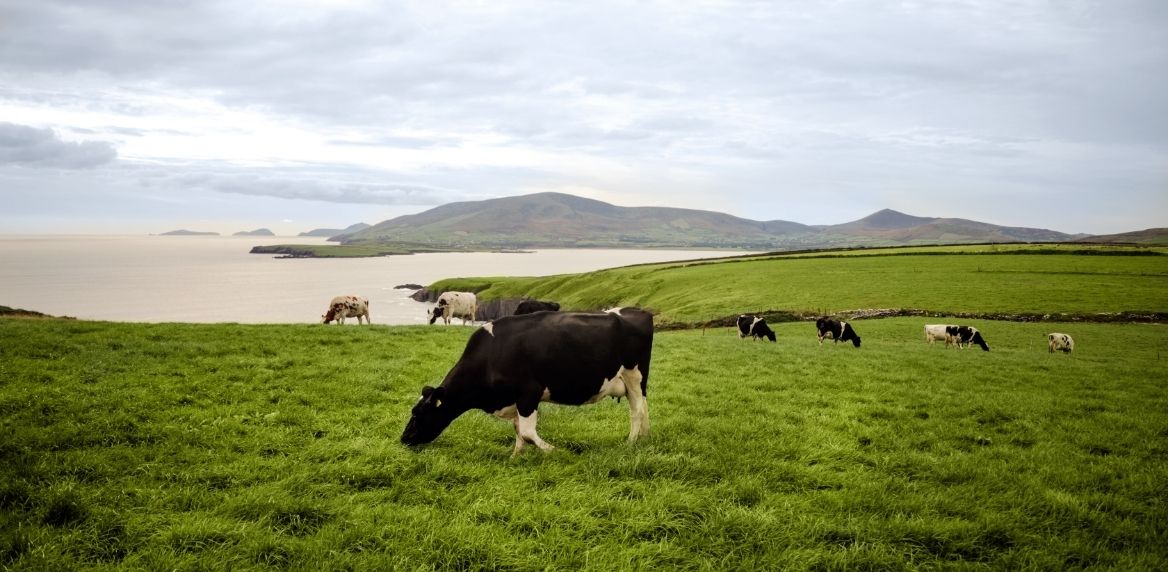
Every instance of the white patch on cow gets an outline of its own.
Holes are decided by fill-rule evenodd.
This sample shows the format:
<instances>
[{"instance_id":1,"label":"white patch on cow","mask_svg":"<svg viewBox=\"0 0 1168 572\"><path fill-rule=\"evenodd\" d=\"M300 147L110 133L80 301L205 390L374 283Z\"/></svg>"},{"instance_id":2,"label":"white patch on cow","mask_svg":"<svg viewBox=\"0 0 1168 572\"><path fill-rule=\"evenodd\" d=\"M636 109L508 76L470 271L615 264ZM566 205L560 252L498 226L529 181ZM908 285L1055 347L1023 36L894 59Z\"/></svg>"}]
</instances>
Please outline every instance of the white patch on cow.
<instances>
[{"instance_id":1,"label":"white patch on cow","mask_svg":"<svg viewBox=\"0 0 1168 572\"><path fill-rule=\"evenodd\" d=\"M606 310L606 313L618 315L621 315L622 307L617 307Z\"/></svg>"},{"instance_id":2,"label":"white patch on cow","mask_svg":"<svg viewBox=\"0 0 1168 572\"><path fill-rule=\"evenodd\" d=\"M749 329L749 335L756 336L755 328L759 322L760 322L764 319L756 316L752 322Z\"/></svg>"},{"instance_id":3,"label":"white patch on cow","mask_svg":"<svg viewBox=\"0 0 1168 572\"><path fill-rule=\"evenodd\" d=\"M482 329L486 330L488 334L489 334L493 337L494 336L493 331L493 322L488 322L482 326Z\"/></svg>"},{"instance_id":4,"label":"white patch on cow","mask_svg":"<svg viewBox=\"0 0 1168 572\"><path fill-rule=\"evenodd\" d=\"M494 415L503 419L511 420L513 421L517 416L517 408L514 404L492 412Z\"/></svg>"},{"instance_id":5,"label":"white patch on cow","mask_svg":"<svg viewBox=\"0 0 1168 572\"><path fill-rule=\"evenodd\" d=\"M947 333L947 328L952 326L944 324L928 324L924 326L925 339L927 343L931 345L938 341L945 341L947 346L951 344L951 341Z\"/></svg>"},{"instance_id":6,"label":"white patch on cow","mask_svg":"<svg viewBox=\"0 0 1168 572\"><path fill-rule=\"evenodd\" d=\"M585 402L585 404L591 404L596 403L608 397L624 397L628 393L623 380L623 376L626 371L623 365L611 379L605 379L597 393Z\"/></svg>"}]
</instances>

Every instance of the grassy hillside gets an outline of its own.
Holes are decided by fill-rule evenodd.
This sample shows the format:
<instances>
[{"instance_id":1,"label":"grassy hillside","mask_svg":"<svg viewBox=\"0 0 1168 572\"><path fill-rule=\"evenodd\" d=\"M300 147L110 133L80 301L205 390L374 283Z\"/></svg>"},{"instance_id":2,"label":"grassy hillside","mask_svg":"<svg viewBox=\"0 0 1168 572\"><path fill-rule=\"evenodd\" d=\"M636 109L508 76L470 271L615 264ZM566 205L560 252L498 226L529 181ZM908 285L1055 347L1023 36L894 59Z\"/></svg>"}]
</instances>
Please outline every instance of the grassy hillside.
<instances>
[{"instance_id":1,"label":"grassy hillside","mask_svg":"<svg viewBox=\"0 0 1168 572\"><path fill-rule=\"evenodd\" d=\"M394 243L403 241L451 248L550 248L631 247L734 248L756 250L815 248L842 246L954 243L997 241L1059 241L1072 239L1073 235L1042 229L1005 227L968 220L914 217L886 209L863 219L839 225L811 226L785 220L755 221L717 212L664 207L625 207L561 193L538 193L529 195L445 204L421 213L398 217L345 237L341 240L370 240Z\"/></svg>"},{"instance_id":2,"label":"grassy hillside","mask_svg":"<svg viewBox=\"0 0 1168 572\"><path fill-rule=\"evenodd\" d=\"M1089 250L1080 245L1076 249L1090 254L1065 253L1057 247L947 247L818 253L732 259L725 261L635 266L582 274L532 278L462 278L439 281L430 287L436 290L473 290L484 298L532 297L559 301L566 309L588 310L614 306L643 306L657 311L660 322L693 324L746 312L832 313L869 308L910 308L939 313L1056 314L1088 314L1108 312L1163 312L1168 310L1168 257L1155 250L1105 248Z\"/></svg>"},{"instance_id":3,"label":"grassy hillside","mask_svg":"<svg viewBox=\"0 0 1168 572\"><path fill-rule=\"evenodd\" d=\"M560 448L548 456L532 449L511 461L512 429L481 413L466 414L431 446L412 452L396 442L421 384L438 382L462 350L470 328L112 324L95 322L0 320L0 567L19 569L472 569L793 569L1077 568L1164 569L1168 564L1168 367L1168 329L1159 325L981 323L993 352L948 350L923 343L919 318L859 322L864 348L817 344L807 323L777 324L779 343L743 342L727 329L658 333L648 391L654 437L628 447L628 405L609 401L584 408L542 407L541 435ZM1048 355L1043 335L1056 329L1076 336L1076 354Z\"/></svg>"}]
</instances>

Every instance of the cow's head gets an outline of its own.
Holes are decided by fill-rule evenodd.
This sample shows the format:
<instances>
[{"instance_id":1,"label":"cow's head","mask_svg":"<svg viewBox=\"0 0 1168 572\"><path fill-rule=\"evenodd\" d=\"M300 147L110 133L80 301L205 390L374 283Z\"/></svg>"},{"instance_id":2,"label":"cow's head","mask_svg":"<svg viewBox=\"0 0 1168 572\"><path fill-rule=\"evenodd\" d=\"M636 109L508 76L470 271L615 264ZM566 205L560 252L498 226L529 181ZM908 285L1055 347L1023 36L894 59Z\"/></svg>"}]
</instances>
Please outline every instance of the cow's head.
<instances>
[{"instance_id":1,"label":"cow's head","mask_svg":"<svg viewBox=\"0 0 1168 572\"><path fill-rule=\"evenodd\" d=\"M981 335L979 331L975 331L970 341L970 342L979 346L985 351L990 351L990 348Z\"/></svg>"},{"instance_id":2,"label":"cow's head","mask_svg":"<svg viewBox=\"0 0 1168 572\"><path fill-rule=\"evenodd\" d=\"M422 390L422 395L412 409L410 418L400 439L403 444L410 446L422 445L433 441L453 420L457 415L450 403L444 403L445 391L443 387L424 386Z\"/></svg>"},{"instance_id":3,"label":"cow's head","mask_svg":"<svg viewBox=\"0 0 1168 572\"><path fill-rule=\"evenodd\" d=\"M322 315L321 320L323 324L328 324L336 318L336 312L335 308L331 307L326 313Z\"/></svg>"},{"instance_id":4,"label":"cow's head","mask_svg":"<svg viewBox=\"0 0 1168 572\"><path fill-rule=\"evenodd\" d=\"M857 349L861 346L861 338L852 327L850 323L845 323L843 332L841 338L844 342L850 340Z\"/></svg>"},{"instance_id":5,"label":"cow's head","mask_svg":"<svg viewBox=\"0 0 1168 572\"><path fill-rule=\"evenodd\" d=\"M427 316L429 319L429 324L434 324L437 319L441 318L446 310L447 306L445 305L440 305L427 310Z\"/></svg>"}]
</instances>

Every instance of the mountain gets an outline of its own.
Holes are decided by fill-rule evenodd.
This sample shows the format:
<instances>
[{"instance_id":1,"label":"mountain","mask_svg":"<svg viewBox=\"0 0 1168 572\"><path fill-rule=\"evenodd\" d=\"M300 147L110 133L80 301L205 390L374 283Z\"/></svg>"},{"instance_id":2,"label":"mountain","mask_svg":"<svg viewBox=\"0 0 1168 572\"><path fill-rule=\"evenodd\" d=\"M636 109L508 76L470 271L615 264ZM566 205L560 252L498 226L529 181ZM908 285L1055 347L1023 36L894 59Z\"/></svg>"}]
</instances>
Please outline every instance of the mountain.
<instances>
[{"instance_id":1,"label":"mountain","mask_svg":"<svg viewBox=\"0 0 1168 572\"><path fill-rule=\"evenodd\" d=\"M265 228L261 228L251 231L242 231L234 233L233 236L276 236L270 229Z\"/></svg>"},{"instance_id":2,"label":"mountain","mask_svg":"<svg viewBox=\"0 0 1168 572\"><path fill-rule=\"evenodd\" d=\"M847 235L887 240L893 243L946 243L969 242L1059 242L1073 239L1083 235L1071 235L1051 230L1019 227L1006 227L959 218L939 218L911 216L891 209L884 209L859 220L837 225L818 227L826 231Z\"/></svg>"},{"instance_id":3,"label":"mountain","mask_svg":"<svg viewBox=\"0 0 1168 572\"><path fill-rule=\"evenodd\" d=\"M811 227L788 221L754 221L716 212L662 207L621 207L600 201L559 193L541 193L530 195L448 204L413 215L408 215L385 221L345 238L344 242L367 240L404 242L442 246L519 247L578 247L661 246L767 248L786 241L785 236L799 236L816 232Z\"/></svg>"},{"instance_id":4,"label":"mountain","mask_svg":"<svg viewBox=\"0 0 1168 572\"><path fill-rule=\"evenodd\" d=\"M886 209L847 224L811 226L785 220L755 221L717 212L663 207L622 207L596 200L558 193L540 193L529 195L446 204L420 213L394 218L340 238L342 243L377 242L407 243L437 247L492 248L575 247L627 247L738 248L764 250L975 242L1063 241L1077 237L1044 229L1005 227L963 219L918 217Z\"/></svg>"},{"instance_id":5,"label":"mountain","mask_svg":"<svg viewBox=\"0 0 1168 572\"><path fill-rule=\"evenodd\" d=\"M161 234L161 236L217 236L220 234L216 232L203 232L181 229L166 232Z\"/></svg>"},{"instance_id":6,"label":"mountain","mask_svg":"<svg viewBox=\"0 0 1168 572\"><path fill-rule=\"evenodd\" d=\"M320 228L305 232L299 233L298 236L321 237L326 237L330 238L353 233L369 228L371 225L364 223L356 223L344 229L336 229Z\"/></svg>"},{"instance_id":7,"label":"mountain","mask_svg":"<svg viewBox=\"0 0 1168 572\"><path fill-rule=\"evenodd\" d=\"M1106 235L1097 235L1077 239L1082 242L1105 243L1130 243L1154 245L1168 245L1168 228L1152 228L1144 230L1124 233Z\"/></svg>"}]
</instances>

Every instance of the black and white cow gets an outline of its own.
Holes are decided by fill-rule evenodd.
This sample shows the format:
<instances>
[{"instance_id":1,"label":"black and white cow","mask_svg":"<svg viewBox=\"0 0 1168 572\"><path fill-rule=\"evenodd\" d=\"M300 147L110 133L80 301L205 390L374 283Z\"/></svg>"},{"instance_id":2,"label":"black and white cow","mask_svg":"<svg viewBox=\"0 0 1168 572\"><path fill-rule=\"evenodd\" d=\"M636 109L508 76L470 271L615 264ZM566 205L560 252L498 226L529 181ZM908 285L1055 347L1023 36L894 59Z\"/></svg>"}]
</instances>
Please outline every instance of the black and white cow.
<instances>
[{"instance_id":1,"label":"black and white cow","mask_svg":"<svg viewBox=\"0 0 1168 572\"><path fill-rule=\"evenodd\" d=\"M513 315L519 315L528 314L540 311L559 311L561 305L556 302L548 302L536 300L524 300L519 303Z\"/></svg>"},{"instance_id":2,"label":"black and white cow","mask_svg":"<svg viewBox=\"0 0 1168 572\"><path fill-rule=\"evenodd\" d=\"M954 325L940 324L926 324L924 328L925 339L927 343L931 345L938 341L943 341L947 347L955 343L955 336L958 326Z\"/></svg>"},{"instance_id":3,"label":"black and white cow","mask_svg":"<svg viewBox=\"0 0 1168 572\"><path fill-rule=\"evenodd\" d=\"M538 405L543 401L572 405L596 403L606 397L628 396L630 408L630 442L649 434L649 417L646 397L653 338L653 316L648 312L634 308L620 308L603 313L576 313L546 312L504 317L484 325L472 334L461 357L438 387L425 386L401 437L402 443L412 446L431 442L455 419L467 411L478 409L512 421L516 434L513 457L529 442L546 451L554 448L537 435Z\"/></svg>"},{"instance_id":4,"label":"black and white cow","mask_svg":"<svg viewBox=\"0 0 1168 572\"><path fill-rule=\"evenodd\" d=\"M756 316L740 315L737 320L737 325L739 332L739 337L744 339L749 336L753 339L759 339L766 338L773 342L776 342L776 335L769 327L761 316Z\"/></svg>"},{"instance_id":5,"label":"black and white cow","mask_svg":"<svg viewBox=\"0 0 1168 572\"><path fill-rule=\"evenodd\" d=\"M1061 351L1068 354L1072 352L1074 348L1074 342L1071 336L1061 333L1050 333L1048 336L1048 349L1050 354L1056 351Z\"/></svg>"},{"instance_id":6,"label":"black and white cow","mask_svg":"<svg viewBox=\"0 0 1168 572\"><path fill-rule=\"evenodd\" d=\"M474 322L477 312L477 299L475 293L467 292L448 291L441 294L438 299L435 307L426 312L429 319L429 324L434 324L439 318L443 319L445 324L449 325L453 317L461 317L464 325L469 321Z\"/></svg>"},{"instance_id":7,"label":"black and white cow","mask_svg":"<svg viewBox=\"0 0 1168 572\"><path fill-rule=\"evenodd\" d=\"M951 326L946 330L949 335L959 347L963 349L972 344L978 345L985 351L990 351L990 348L977 328L970 326Z\"/></svg>"},{"instance_id":8,"label":"black and white cow","mask_svg":"<svg viewBox=\"0 0 1168 572\"><path fill-rule=\"evenodd\" d=\"M849 323L833 318L825 317L817 319L818 340L820 345L822 345L824 338L830 335L835 342L844 341L851 341L856 348L861 347L861 339Z\"/></svg>"}]
</instances>

